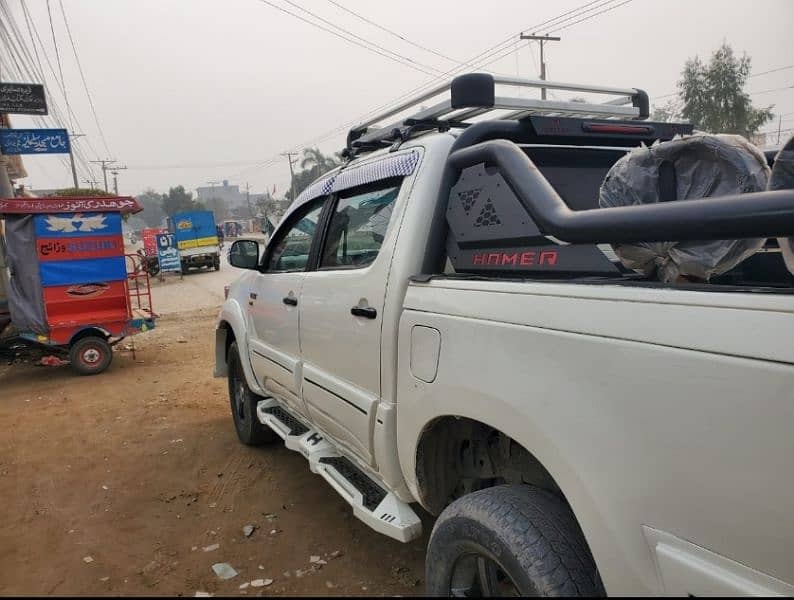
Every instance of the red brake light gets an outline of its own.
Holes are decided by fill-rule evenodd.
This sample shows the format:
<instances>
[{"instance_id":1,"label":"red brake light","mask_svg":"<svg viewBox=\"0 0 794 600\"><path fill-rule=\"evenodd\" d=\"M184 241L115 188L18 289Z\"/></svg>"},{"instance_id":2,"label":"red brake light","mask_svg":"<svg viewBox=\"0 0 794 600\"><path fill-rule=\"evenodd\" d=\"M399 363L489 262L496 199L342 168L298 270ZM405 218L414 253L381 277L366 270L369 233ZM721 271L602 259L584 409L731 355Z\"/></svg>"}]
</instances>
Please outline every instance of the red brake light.
<instances>
[{"instance_id":1,"label":"red brake light","mask_svg":"<svg viewBox=\"0 0 794 600\"><path fill-rule=\"evenodd\" d=\"M631 135L646 135L653 134L654 130L653 126L648 126L621 124L584 123L583 122L582 127L585 132L592 133L612 134Z\"/></svg>"}]
</instances>

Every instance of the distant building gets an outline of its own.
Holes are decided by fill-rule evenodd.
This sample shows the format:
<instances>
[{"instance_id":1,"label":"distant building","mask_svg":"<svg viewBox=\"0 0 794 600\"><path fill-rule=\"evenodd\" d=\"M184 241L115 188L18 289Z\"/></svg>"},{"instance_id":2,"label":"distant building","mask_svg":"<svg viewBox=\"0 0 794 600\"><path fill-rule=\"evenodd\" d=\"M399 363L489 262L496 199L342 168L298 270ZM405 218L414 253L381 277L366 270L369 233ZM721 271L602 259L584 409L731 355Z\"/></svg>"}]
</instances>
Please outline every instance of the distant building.
<instances>
[{"instance_id":1,"label":"distant building","mask_svg":"<svg viewBox=\"0 0 794 600\"><path fill-rule=\"evenodd\" d=\"M204 186L196 188L197 194L197 199L201 202L208 203L215 199L220 201L229 208L235 208L246 203L245 193L241 193L238 185L229 185L228 180L223 180L222 185L216 185Z\"/></svg>"}]
</instances>

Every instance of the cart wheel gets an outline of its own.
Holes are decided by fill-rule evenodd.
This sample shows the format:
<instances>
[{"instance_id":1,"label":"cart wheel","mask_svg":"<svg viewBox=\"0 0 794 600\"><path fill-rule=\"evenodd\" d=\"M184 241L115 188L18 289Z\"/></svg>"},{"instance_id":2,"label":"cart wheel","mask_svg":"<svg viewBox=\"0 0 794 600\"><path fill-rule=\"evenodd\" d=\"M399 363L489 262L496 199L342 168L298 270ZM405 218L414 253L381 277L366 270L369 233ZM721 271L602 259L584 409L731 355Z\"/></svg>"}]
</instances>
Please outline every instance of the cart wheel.
<instances>
[{"instance_id":1,"label":"cart wheel","mask_svg":"<svg viewBox=\"0 0 794 600\"><path fill-rule=\"evenodd\" d=\"M82 375L95 375L100 373L107 369L111 362L112 358L112 349L108 342L103 338L96 336L88 336L80 339L71 346L69 353L69 358L73 369L78 373Z\"/></svg>"},{"instance_id":2,"label":"cart wheel","mask_svg":"<svg viewBox=\"0 0 794 600\"><path fill-rule=\"evenodd\" d=\"M221 269L221 264L220 257L218 256L214 258L213 262L213 266L215 271L220 271Z\"/></svg>"}]
</instances>

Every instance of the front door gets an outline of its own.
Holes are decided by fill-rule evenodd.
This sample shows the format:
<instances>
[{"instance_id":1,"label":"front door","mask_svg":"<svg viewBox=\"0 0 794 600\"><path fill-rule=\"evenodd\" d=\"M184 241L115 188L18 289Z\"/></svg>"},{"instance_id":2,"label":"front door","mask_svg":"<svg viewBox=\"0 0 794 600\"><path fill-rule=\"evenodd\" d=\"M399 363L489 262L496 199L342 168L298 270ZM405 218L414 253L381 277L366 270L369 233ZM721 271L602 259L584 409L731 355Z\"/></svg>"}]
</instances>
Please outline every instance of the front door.
<instances>
[{"instance_id":1,"label":"front door","mask_svg":"<svg viewBox=\"0 0 794 600\"><path fill-rule=\"evenodd\" d=\"M312 420L328 434L368 463L373 462L370 434L380 396L381 324L391 253L381 249L400 187L399 181L393 179L340 193L333 207L324 246L321 250L318 270L306 273L301 294L300 337L303 366L303 398Z\"/></svg>"},{"instance_id":2,"label":"front door","mask_svg":"<svg viewBox=\"0 0 794 600\"><path fill-rule=\"evenodd\" d=\"M276 233L264 258L265 263L263 272L254 278L249 291L248 304L251 362L258 381L268 391L287 402L294 409L305 413L300 397L301 369L299 342L299 299L312 244L322 208L323 198L311 202L297 211Z\"/></svg>"}]
</instances>

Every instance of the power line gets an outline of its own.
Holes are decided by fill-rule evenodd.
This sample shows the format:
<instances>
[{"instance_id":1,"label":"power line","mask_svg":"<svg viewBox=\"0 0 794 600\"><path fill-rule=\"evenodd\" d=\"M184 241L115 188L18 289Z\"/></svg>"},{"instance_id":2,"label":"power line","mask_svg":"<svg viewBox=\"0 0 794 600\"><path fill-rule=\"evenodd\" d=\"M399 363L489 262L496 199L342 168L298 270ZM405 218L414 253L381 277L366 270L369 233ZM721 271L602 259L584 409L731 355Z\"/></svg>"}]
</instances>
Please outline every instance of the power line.
<instances>
[{"instance_id":1,"label":"power line","mask_svg":"<svg viewBox=\"0 0 794 600\"><path fill-rule=\"evenodd\" d=\"M381 51L376 48L369 46L343 35L318 23L312 21L273 3L268 0L259 0L260 2L322 30L332 34L347 42L363 48L418 71L428 75L435 76L435 72L429 71L415 63L406 61Z\"/></svg>"},{"instance_id":2,"label":"power line","mask_svg":"<svg viewBox=\"0 0 794 600\"><path fill-rule=\"evenodd\" d=\"M788 85L790 86L786 86L775 88L757 91L752 92L748 92L748 94L752 95L756 95L773 92L790 89L794 89L794 85Z\"/></svg>"},{"instance_id":3,"label":"power line","mask_svg":"<svg viewBox=\"0 0 794 600\"><path fill-rule=\"evenodd\" d=\"M88 86L71 31L66 13L63 4L63 0L59 0L59 4L62 14L64 22L82 81L91 110L104 147L108 155L112 154L109 149L104 133L99 120L91 94L89 90Z\"/></svg>"},{"instance_id":4,"label":"power line","mask_svg":"<svg viewBox=\"0 0 794 600\"><path fill-rule=\"evenodd\" d=\"M794 65L789 65L787 66L780 67L778 68L772 69L762 72L750 75L748 78L758 77L759 76L780 71L789 69L794 68Z\"/></svg>"},{"instance_id":5,"label":"power line","mask_svg":"<svg viewBox=\"0 0 794 600\"><path fill-rule=\"evenodd\" d=\"M22 1L22 6L28 26L28 30L37 59L35 62L13 15L10 11L5 0L0 0L0 10L5 18L0 20L0 30L6 37L9 54L17 68L18 75L21 80L41 81L50 96L50 115L33 117L34 121L41 127L60 127L59 122L65 123L56 99L52 94L43 72L40 59L32 33L31 24L34 30L35 26L27 13L27 6ZM82 169L91 174L91 169L85 156L77 145L72 145L72 153L76 155ZM42 44L42 48L51 70L57 81L57 76ZM69 169L69 161L60 156L62 164ZM75 123L79 126L76 116L72 114Z\"/></svg>"},{"instance_id":6,"label":"power line","mask_svg":"<svg viewBox=\"0 0 794 600\"><path fill-rule=\"evenodd\" d=\"M634 0L624 0L624 1L600 11L578 20L577 20L562 27L550 30L550 32L558 32L569 28L575 25L593 18L597 16L616 9L629 3Z\"/></svg>"},{"instance_id":7,"label":"power line","mask_svg":"<svg viewBox=\"0 0 794 600\"><path fill-rule=\"evenodd\" d=\"M415 47L425 51L448 61L459 64L459 61L430 48L417 43L394 31L352 10L333 0L328 0L331 4L365 22Z\"/></svg>"},{"instance_id":8,"label":"power line","mask_svg":"<svg viewBox=\"0 0 794 600\"><path fill-rule=\"evenodd\" d=\"M433 66L424 64L407 57L382 46L344 28L303 7L292 0L284 0L288 4L318 20L334 28L363 42L406 61L417 65L423 68L440 73L441 71Z\"/></svg>"},{"instance_id":9,"label":"power line","mask_svg":"<svg viewBox=\"0 0 794 600\"><path fill-rule=\"evenodd\" d=\"M61 85L67 107L67 116L70 111L70 106L65 84L59 50L55 33L50 3L50 0L46 0L46 4L52 37L60 77ZM74 129L72 122L70 117L70 129Z\"/></svg>"},{"instance_id":10,"label":"power line","mask_svg":"<svg viewBox=\"0 0 794 600\"><path fill-rule=\"evenodd\" d=\"M13 64L13 70L9 64L9 72L13 71L20 80L36 80L37 76L30 74L35 71L30 54L25 45L24 40L8 7L6 1L2 0L0 4L0 10L5 18L0 21L0 33L5 41L8 50L8 54ZM70 165L74 154L70 151L70 164L61 157L61 161L74 172L74 167ZM41 117L34 117L34 122L46 124L46 120Z\"/></svg>"},{"instance_id":11,"label":"power line","mask_svg":"<svg viewBox=\"0 0 794 600\"><path fill-rule=\"evenodd\" d=\"M30 37L31 45L36 56L36 65L38 65L38 78L45 87L50 98L51 113L55 116L54 125L58 127L58 122L65 124L67 120L63 116L56 98L48 84L44 72L38 48L41 47L41 51L53 76L58 84L58 78L35 24L28 11L26 3L22 0L21 4ZM27 55L30 66L29 71L35 73L33 58L21 33L11 15L7 15L12 27L15 31L21 47ZM90 177L94 176L93 169L79 145L73 145L74 152L78 157L82 167ZM83 129L74 111L68 105L68 115L78 129ZM87 135L82 137L86 137L86 142L93 154L98 154ZM64 88L59 88L65 99L66 99ZM37 46L36 39L39 42ZM35 32L35 40L33 35Z\"/></svg>"},{"instance_id":12,"label":"power line","mask_svg":"<svg viewBox=\"0 0 794 600\"><path fill-rule=\"evenodd\" d=\"M428 89L439 81L469 68L482 68L510 54L514 50L510 48L519 32L490 47L462 63L457 67L453 68L388 102L373 109L351 121L338 126L318 136L293 147L297 148L320 143L332 137L342 131L383 110L390 108L406 98ZM562 14L522 30L536 30L575 18L585 13L585 9L597 3L594 9L600 8L616 0L591 0ZM255 168L265 169L276 163L278 159L278 154L253 167L248 168L232 176L232 180ZM265 0L259 0L288 14L292 13ZM504 53L487 63L483 63L495 54ZM507 52L503 51L507 47Z\"/></svg>"},{"instance_id":13,"label":"power line","mask_svg":"<svg viewBox=\"0 0 794 600\"><path fill-rule=\"evenodd\" d=\"M33 31L29 14L27 8L25 0L21 0L21 5L32 47L36 58L36 62L39 68L39 72L43 74L44 71L42 66L41 59L39 55L37 46L36 46L33 35Z\"/></svg>"},{"instance_id":14,"label":"power line","mask_svg":"<svg viewBox=\"0 0 794 600\"><path fill-rule=\"evenodd\" d=\"M74 123L77 129L83 129L76 115L68 102L65 88L58 79L58 75L51 61L45 45L34 22L28 13L26 4L23 0L22 5L23 11L30 22L37 41L49 70L52 74L56 84L67 104L67 112L68 120L58 115L60 114L55 97L47 83L43 68L39 68L39 77L47 90L54 106L53 112L56 116L64 125L69 121ZM91 143L89 139L87 139L88 146L94 154L98 154ZM32 44L38 55L37 46L34 40ZM18 36L22 41L22 35Z\"/></svg>"}]
</instances>

